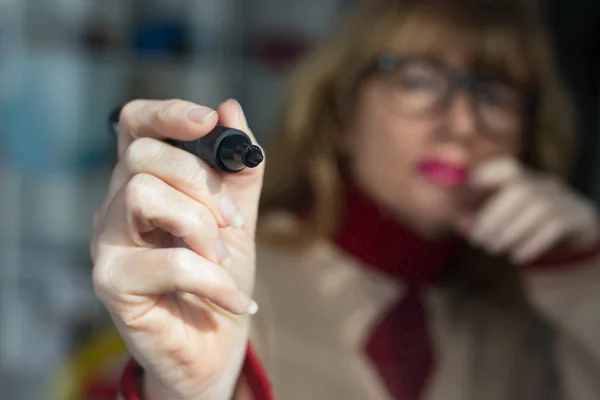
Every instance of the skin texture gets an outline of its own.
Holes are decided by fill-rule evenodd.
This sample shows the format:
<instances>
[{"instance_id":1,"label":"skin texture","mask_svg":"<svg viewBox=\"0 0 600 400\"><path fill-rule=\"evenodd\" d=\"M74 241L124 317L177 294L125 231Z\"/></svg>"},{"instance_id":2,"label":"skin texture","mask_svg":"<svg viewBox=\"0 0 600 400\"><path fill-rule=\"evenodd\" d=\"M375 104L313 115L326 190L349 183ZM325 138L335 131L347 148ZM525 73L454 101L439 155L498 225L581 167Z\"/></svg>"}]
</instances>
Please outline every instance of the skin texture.
<instances>
[{"instance_id":1,"label":"skin texture","mask_svg":"<svg viewBox=\"0 0 600 400\"><path fill-rule=\"evenodd\" d=\"M263 167L246 170L239 174L220 176L194 156L164 143L160 138L193 139L208 133L218 122L250 133L238 102L229 101L221 105L216 112L184 101L152 101L140 100L130 103L123 109L120 124L119 157L104 204L95 216L95 234L91 250L94 266L93 276L96 293L106 306L132 354L145 369L144 382L147 399L203 399L230 398L243 360L248 329L248 314L257 310L250 297L254 280L254 236L258 199L262 185Z\"/></svg>"},{"instance_id":2,"label":"skin texture","mask_svg":"<svg viewBox=\"0 0 600 400\"><path fill-rule=\"evenodd\" d=\"M492 139L481 130L466 93L457 93L447 109L426 117L413 118L402 116L385 106L382 94L388 82L376 76L366 83L358 93L358 102L346 132L347 149L353 156L352 174L361 186L402 221L426 236L437 237L456 230L476 245L481 246L493 254L507 254L517 263L527 262L552 250L558 244L566 241L575 250L592 245L598 238L598 215L593 205L560 183L552 176L536 175L525 169L516 158L523 133L516 129L505 133L503 140ZM432 158L468 167L470 179L464 185L450 187L428 179L418 172L419 162ZM473 209L473 198L485 198L484 202ZM447 59L448 64L460 69L461 64Z\"/></svg>"},{"instance_id":3,"label":"skin texture","mask_svg":"<svg viewBox=\"0 0 600 400\"><path fill-rule=\"evenodd\" d=\"M477 212L460 215L457 225L475 245L481 246L493 254L507 254L517 264L524 264L556 250L568 252L581 251L594 245L599 239L599 226L597 209L592 204L569 189L552 177L535 174L526 170L513 158L492 160L476 170L471 180L471 186L481 190L491 190L495 192Z\"/></svg>"},{"instance_id":4,"label":"skin texture","mask_svg":"<svg viewBox=\"0 0 600 400\"><path fill-rule=\"evenodd\" d=\"M248 314L257 310L249 296L253 289L255 266L255 226L264 165L234 175L219 175L192 155L163 143L162 138L191 140L205 135L218 123L237 128L251 134L238 102L228 100L215 111L182 100L160 101L137 100L124 107L120 124L119 157L105 201L95 216L95 234L91 248L95 291L107 308L130 351L144 369L145 398L152 400L211 399L230 399L236 385L248 335ZM587 246L599 239L596 209L551 177L535 175L521 167L516 159L522 132L510 132L504 142L491 141L478 127L466 93L456 94L447 110L425 118L403 118L384 106L381 94L387 83L375 77L364 84L358 94L356 107L345 132L346 149L353 158L352 171L360 186L401 220L426 236L435 237L455 231L491 252L508 254L518 262L526 262L553 249L558 243L568 241L572 249ZM468 167L471 177L464 185L449 187L430 180L418 172L417 164L430 157ZM470 198L485 193L485 201L476 208L468 207ZM238 394L247 392L241 384Z\"/></svg>"}]
</instances>

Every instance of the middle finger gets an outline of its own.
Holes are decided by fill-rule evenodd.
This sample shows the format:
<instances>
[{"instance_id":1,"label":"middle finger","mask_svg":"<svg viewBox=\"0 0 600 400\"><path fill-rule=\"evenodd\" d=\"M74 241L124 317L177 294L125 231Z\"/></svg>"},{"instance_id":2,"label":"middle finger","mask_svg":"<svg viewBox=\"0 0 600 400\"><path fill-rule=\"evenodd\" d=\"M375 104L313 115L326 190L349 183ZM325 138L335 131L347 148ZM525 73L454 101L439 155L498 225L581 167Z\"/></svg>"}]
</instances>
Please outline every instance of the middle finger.
<instances>
[{"instance_id":1,"label":"middle finger","mask_svg":"<svg viewBox=\"0 0 600 400\"><path fill-rule=\"evenodd\" d=\"M236 228L241 227L244 223L244 219L227 190L220 177L213 169L197 157L189 153L159 140L148 138L141 138L134 141L129 147L123 158L117 165L112 177L107 198L107 203L135 175L143 173L153 175L188 196L204 205L212 212L215 219L220 227L230 226Z\"/></svg>"}]
</instances>

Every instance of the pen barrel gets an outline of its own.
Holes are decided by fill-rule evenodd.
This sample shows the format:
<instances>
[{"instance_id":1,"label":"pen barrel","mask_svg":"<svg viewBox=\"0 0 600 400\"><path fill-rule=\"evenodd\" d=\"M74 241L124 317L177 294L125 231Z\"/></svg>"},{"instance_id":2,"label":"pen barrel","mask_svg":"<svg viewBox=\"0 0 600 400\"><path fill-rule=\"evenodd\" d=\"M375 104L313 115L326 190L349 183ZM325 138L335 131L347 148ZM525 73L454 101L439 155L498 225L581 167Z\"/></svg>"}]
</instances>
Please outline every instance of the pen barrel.
<instances>
[{"instance_id":1,"label":"pen barrel","mask_svg":"<svg viewBox=\"0 0 600 400\"><path fill-rule=\"evenodd\" d=\"M167 142L174 146L197 156L216 170L231 173L238 172L246 168L239 156L247 146L251 145L251 140L245 133L239 130L222 126L216 126L212 131L203 137L195 140L189 141L168 140Z\"/></svg>"}]
</instances>

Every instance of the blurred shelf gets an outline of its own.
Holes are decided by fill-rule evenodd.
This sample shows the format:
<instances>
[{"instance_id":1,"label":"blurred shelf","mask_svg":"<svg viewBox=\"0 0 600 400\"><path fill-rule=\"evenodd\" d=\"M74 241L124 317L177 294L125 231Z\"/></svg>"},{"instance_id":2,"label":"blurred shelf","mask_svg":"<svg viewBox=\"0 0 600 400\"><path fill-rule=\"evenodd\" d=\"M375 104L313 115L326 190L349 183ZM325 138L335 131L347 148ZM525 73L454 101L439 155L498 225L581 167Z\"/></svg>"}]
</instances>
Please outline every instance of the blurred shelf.
<instances>
[{"instance_id":1,"label":"blurred shelf","mask_svg":"<svg viewBox=\"0 0 600 400\"><path fill-rule=\"evenodd\" d=\"M241 102L253 133L263 145L267 142L286 89L290 58L329 27L342 0L206 0L195 2L181 0L0 0L0 80L1 98L0 133L0 327L0 384L4 398L31 400L45 398L45 381L64 360L85 332L111 324L108 316L93 293L89 252L94 212L103 200L116 159L115 140L107 133L106 116L114 106L134 98L182 98L214 107L231 96ZM158 45L152 42L173 21L186 29L187 38L181 47L190 50L187 54L178 53L178 44L158 38ZM152 54L153 47L166 44L176 48L168 54ZM14 13L5 12L9 3Z\"/></svg>"}]
</instances>

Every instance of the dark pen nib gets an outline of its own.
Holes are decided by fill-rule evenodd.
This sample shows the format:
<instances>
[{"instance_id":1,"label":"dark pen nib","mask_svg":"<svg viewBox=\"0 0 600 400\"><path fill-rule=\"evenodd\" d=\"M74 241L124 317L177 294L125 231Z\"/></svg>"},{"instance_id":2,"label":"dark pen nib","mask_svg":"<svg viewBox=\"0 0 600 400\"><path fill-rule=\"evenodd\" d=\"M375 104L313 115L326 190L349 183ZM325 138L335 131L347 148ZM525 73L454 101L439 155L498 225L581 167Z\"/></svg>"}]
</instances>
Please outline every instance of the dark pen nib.
<instances>
[{"instance_id":1,"label":"dark pen nib","mask_svg":"<svg viewBox=\"0 0 600 400\"><path fill-rule=\"evenodd\" d=\"M256 167L262 162L264 158L261 150L257 145L252 145L245 149L242 155L242 161L244 165L250 168Z\"/></svg>"}]
</instances>

